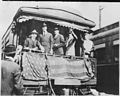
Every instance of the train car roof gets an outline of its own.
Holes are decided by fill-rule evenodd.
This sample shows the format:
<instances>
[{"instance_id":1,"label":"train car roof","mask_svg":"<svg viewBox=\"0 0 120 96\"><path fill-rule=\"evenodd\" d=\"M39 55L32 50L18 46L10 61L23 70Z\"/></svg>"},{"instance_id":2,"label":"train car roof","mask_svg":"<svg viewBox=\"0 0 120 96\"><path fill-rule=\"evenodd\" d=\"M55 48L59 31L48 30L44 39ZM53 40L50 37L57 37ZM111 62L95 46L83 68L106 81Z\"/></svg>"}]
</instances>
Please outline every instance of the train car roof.
<instances>
[{"instance_id":1,"label":"train car roof","mask_svg":"<svg viewBox=\"0 0 120 96\"><path fill-rule=\"evenodd\" d=\"M110 36L116 34L120 33L119 32L119 22L115 22L115 23L108 25L102 28L98 29L94 31L94 34L91 38L91 40L94 40L105 37L106 36Z\"/></svg>"},{"instance_id":2,"label":"train car roof","mask_svg":"<svg viewBox=\"0 0 120 96\"><path fill-rule=\"evenodd\" d=\"M56 20L65 21L68 23L74 24L80 26L78 25L87 27L91 28L95 26L96 24L92 21L87 19L82 16L81 15L79 11L71 9L68 10L68 8L62 7L60 9L56 7L23 7L19 8L19 9L14 18L15 21L19 16L23 15L32 16L38 16L42 17Z\"/></svg>"},{"instance_id":3,"label":"train car roof","mask_svg":"<svg viewBox=\"0 0 120 96\"><path fill-rule=\"evenodd\" d=\"M90 32L88 31L92 29L90 28L93 28L96 24L94 22L83 17L80 12L79 9L74 9L70 6L66 7L67 6L52 6L54 5L50 6L43 5L40 7L20 7L15 15L11 24L8 28L6 32L3 36L3 38L2 36L3 42L7 36L8 36L11 31L10 30L15 23L17 22L21 23L19 21L20 19L23 23L24 22L27 20L32 20L30 19L34 20L45 21L49 21L61 26L66 27L67 27L79 30L83 32Z\"/></svg>"}]
</instances>

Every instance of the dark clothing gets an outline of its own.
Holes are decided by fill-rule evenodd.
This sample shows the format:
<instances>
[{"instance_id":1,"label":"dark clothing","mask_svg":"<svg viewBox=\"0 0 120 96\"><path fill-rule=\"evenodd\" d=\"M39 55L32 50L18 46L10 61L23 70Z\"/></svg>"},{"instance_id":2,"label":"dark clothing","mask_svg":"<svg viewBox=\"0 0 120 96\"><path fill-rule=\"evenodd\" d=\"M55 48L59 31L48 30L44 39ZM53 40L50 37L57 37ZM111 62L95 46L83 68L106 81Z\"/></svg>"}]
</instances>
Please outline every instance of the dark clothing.
<instances>
[{"instance_id":1,"label":"dark clothing","mask_svg":"<svg viewBox=\"0 0 120 96\"><path fill-rule=\"evenodd\" d=\"M24 46L26 47L33 48L37 47L40 51L41 48L41 45L39 41L37 40L33 41L31 38L27 38L25 41Z\"/></svg>"},{"instance_id":2,"label":"dark clothing","mask_svg":"<svg viewBox=\"0 0 120 96\"><path fill-rule=\"evenodd\" d=\"M2 60L1 65L1 95L13 95L14 94L19 95L23 93L20 93L20 91L22 88L21 84L20 86L20 81L22 80L21 75L20 68L18 64L9 60Z\"/></svg>"},{"instance_id":3,"label":"dark clothing","mask_svg":"<svg viewBox=\"0 0 120 96\"><path fill-rule=\"evenodd\" d=\"M54 44L57 44L57 46L54 46L53 44L53 50L56 56L57 55L63 55L64 54L63 47L65 44L64 38L63 35L59 34L58 36L54 37Z\"/></svg>"},{"instance_id":4,"label":"dark clothing","mask_svg":"<svg viewBox=\"0 0 120 96\"><path fill-rule=\"evenodd\" d=\"M40 38L39 39L41 40L39 40L41 44L45 49L45 52L49 53L52 48L53 44L53 37L51 33L48 33L44 35L40 34Z\"/></svg>"}]
</instances>

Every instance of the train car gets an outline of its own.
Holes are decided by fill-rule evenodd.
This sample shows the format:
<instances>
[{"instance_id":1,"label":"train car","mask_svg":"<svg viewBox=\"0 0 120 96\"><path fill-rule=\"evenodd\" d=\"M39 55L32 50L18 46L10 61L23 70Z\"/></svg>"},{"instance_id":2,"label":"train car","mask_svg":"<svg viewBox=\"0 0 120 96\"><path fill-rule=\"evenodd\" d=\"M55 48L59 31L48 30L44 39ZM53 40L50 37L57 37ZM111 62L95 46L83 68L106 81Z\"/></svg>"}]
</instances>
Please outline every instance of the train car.
<instances>
[{"instance_id":1,"label":"train car","mask_svg":"<svg viewBox=\"0 0 120 96\"><path fill-rule=\"evenodd\" d=\"M62 95L67 94L72 95L89 94L90 92L89 88L96 85L96 60L95 58L91 58L87 59L83 57L80 57L79 50L80 52L80 49L78 45L75 50L76 56L65 56L67 55L61 56L56 56L44 53L38 52L40 51L28 52L27 50L23 50L20 55L21 59L18 63L21 67L21 71L23 75L24 86L25 90L24 91L24 95L27 94L34 94L32 95L39 94L37 95L44 94L53 94ZM35 29L40 33L41 33L41 27L43 23L46 23L48 27L48 31L53 34L54 27L56 27L56 26L60 29L60 33L65 37L69 34L68 33L69 28L72 28L77 36L86 32L90 32L88 31L95 26L95 23L81 16L76 10L72 11L70 11L62 7L60 9L56 7L21 7L15 15L11 24L4 35L2 39L2 49L4 49L6 45L10 44L14 44L17 47L19 45L23 46L25 40L29 35L32 30ZM89 69L87 68L86 63L90 67L91 67L94 74L94 78L91 78L91 77L87 75ZM2 54L3 60L4 58L4 54Z\"/></svg>"},{"instance_id":2,"label":"train car","mask_svg":"<svg viewBox=\"0 0 120 96\"><path fill-rule=\"evenodd\" d=\"M97 86L98 90L103 91L107 93L115 94L119 94L119 22L116 22L116 23L109 25L95 31L93 35L92 39L95 45L95 56L97 59Z\"/></svg>"}]
</instances>

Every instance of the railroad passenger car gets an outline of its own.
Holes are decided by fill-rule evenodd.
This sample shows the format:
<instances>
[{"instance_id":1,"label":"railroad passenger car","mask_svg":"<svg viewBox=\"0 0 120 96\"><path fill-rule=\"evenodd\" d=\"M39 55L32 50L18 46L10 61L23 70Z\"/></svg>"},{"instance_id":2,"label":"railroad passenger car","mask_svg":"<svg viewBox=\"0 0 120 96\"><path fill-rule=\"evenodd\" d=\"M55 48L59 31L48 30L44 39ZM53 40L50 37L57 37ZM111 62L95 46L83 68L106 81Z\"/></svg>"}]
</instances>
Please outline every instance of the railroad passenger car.
<instances>
[{"instance_id":1,"label":"railroad passenger car","mask_svg":"<svg viewBox=\"0 0 120 96\"><path fill-rule=\"evenodd\" d=\"M96 59L94 58L89 58L89 60L83 57L80 57L79 54L80 46L77 46L76 49L77 56L55 56L47 54L47 57L45 53L33 52L26 52L24 49L20 55L21 59L18 63L21 67L21 71L23 74L24 83L25 91L24 89L24 94L34 94L32 95L39 94L37 95L44 94L49 94L47 95L54 94L54 93L60 95L64 94L63 90L64 92L72 95L89 94L88 90L87 92L89 86L95 86L96 84ZM43 23L46 23L48 27L48 31L53 34L54 29L56 26L60 29L60 33L65 37L67 36L69 28L72 28L77 36L86 32L90 32L88 31L95 26L94 22L85 18L80 15L78 11L74 10L73 12L71 9L67 10L67 9L63 7L59 8L57 6L55 7L50 7L46 6L48 7L21 7L15 15L11 24L4 35L2 39L2 49L4 49L6 45L10 44L14 44L17 47L19 45L23 46L25 40L29 35L32 30L35 29L40 33L41 33L41 28ZM92 70L94 73L94 78L91 78L87 73L88 69L86 67L86 62L91 68L92 66ZM49 67L48 69L48 65L46 65L46 61L49 61ZM84 77L89 79L87 81L83 81ZM4 54L2 54L3 60L4 58ZM48 70L46 68L47 66Z\"/></svg>"},{"instance_id":2,"label":"railroad passenger car","mask_svg":"<svg viewBox=\"0 0 120 96\"><path fill-rule=\"evenodd\" d=\"M98 90L113 94L118 94L119 92L119 31L120 25L119 27L119 22L116 22L116 23L109 25L95 31L93 34L92 40L93 40L95 47L95 56L97 59L97 86Z\"/></svg>"}]
</instances>

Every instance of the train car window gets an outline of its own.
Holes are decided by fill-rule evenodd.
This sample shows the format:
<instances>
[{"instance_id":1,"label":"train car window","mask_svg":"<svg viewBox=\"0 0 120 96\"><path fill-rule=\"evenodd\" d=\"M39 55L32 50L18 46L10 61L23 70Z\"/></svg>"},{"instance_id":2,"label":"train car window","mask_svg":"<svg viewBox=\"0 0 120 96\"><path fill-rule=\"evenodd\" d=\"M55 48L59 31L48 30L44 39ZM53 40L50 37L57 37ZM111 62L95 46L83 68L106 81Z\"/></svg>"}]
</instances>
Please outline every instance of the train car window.
<instances>
[{"instance_id":1,"label":"train car window","mask_svg":"<svg viewBox=\"0 0 120 96\"><path fill-rule=\"evenodd\" d=\"M119 45L114 45L113 48L113 56L114 54L113 59L114 63L119 63Z\"/></svg>"},{"instance_id":2,"label":"train car window","mask_svg":"<svg viewBox=\"0 0 120 96\"><path fill-rule=\"evenodd\" d=\"M106 54L105 50L107 49L103 48L99 48L101 49L96 49L95 52L95 57L97 58L97 62L98 64L102 64L106 63L106 57L105 52Z\"/></svg>"}]
</instances>

